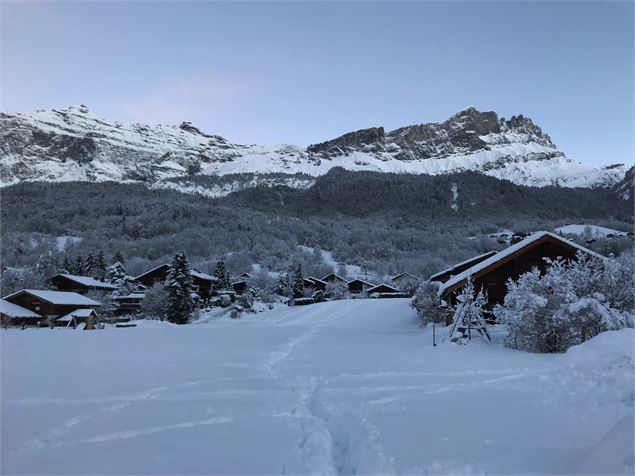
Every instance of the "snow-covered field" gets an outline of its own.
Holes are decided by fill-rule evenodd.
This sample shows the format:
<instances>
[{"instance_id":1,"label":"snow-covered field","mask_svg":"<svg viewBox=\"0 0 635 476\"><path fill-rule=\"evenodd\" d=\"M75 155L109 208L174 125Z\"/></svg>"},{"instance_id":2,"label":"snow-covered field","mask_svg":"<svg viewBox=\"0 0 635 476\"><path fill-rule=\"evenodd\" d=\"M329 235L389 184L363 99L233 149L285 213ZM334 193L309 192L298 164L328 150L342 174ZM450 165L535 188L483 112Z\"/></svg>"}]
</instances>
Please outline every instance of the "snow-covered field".
<instances>
[{"instance_id":1,"label":"snow-covered field","mask_svg":"<svg viewBox=\"0 0 635 476\"><path fill-rule=\"evenodd\" d=\"M142 322L139 327L88 332L60 329L2 330L2 473L146 474L239 473L384 473L462 474L624 472L629 452L632 466L633 329L605 333L563 355L535 355L478 343L462 347L447 343L431 347L431 330L419 331L407 299L338 301L296 308L279 308L238 320L221 317L196 325L178 327L158 322Z\"/></svg>"}]
</instances>

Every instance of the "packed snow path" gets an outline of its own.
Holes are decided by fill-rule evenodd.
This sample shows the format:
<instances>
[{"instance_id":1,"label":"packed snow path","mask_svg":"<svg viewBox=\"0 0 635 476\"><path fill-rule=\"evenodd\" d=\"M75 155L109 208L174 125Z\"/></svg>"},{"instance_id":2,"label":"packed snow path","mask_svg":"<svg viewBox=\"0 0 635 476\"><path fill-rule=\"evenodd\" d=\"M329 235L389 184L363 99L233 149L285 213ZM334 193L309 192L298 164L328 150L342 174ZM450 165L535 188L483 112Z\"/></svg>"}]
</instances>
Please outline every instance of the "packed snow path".
<instances>
[{"instance_id":1,"label":"packed snow path","mask_svg":"<svg viewBox=\"0 0 635 476\"><path fill-rule=\"evenodd\" d=\"M632 361L618 355L608 369L603 358L569 355L535 355L512 351L498 345L432 346L431 333L417 328L407 299L338 301L296 308L279 308L235 321L225 317L183 327L148 321L135 328L88 332L63 329L2 330L2 473L138 474L247 473L301 474L404 473L567 473L585 471L584 460L594 452L604 473L601 440L619 421L627 428L632 396Z\"/></svg>"}]
</instances>

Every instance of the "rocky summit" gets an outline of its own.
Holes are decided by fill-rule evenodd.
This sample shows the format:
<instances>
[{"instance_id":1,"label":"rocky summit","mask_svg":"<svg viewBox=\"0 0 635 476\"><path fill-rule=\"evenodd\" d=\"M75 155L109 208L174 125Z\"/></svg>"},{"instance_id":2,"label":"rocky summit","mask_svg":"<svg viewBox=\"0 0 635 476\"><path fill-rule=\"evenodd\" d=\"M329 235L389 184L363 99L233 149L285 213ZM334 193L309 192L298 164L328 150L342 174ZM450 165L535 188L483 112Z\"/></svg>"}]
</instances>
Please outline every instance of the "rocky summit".
<instances>
[{"instance_id":1,"label":"rocky summit","mask_svg":"<svg viewBox=\"0 0 635 476\"><path fill-rule=\"evenodd\" d=\"M259 184L253 178L272 174L317 177L338 166L346 169L434 175L471 170L524 185L537 186L555 185L570 187L614 186L624 178L626 168L620 164L599 168L583 165L566 157L543 131L528 117L516 115L507 120L492 111L481 112L472 107L464 109L443 122L412 125L387 132L383 127L374 127L353 132L305 148L292 145L267 146L234 144L220 136L206 133L187 121L177 125L126 124L97 117L84 105L58 110L40 110L28 113L0 113L0 155L2 159L2 186L28 181L140 181L154 187L175 187L174 178L186 180L199 176L222 176L232 174L250 174L250 184ZM291 186L299 182L290 179L286 183Z\"/></svg>"}]
</instances>

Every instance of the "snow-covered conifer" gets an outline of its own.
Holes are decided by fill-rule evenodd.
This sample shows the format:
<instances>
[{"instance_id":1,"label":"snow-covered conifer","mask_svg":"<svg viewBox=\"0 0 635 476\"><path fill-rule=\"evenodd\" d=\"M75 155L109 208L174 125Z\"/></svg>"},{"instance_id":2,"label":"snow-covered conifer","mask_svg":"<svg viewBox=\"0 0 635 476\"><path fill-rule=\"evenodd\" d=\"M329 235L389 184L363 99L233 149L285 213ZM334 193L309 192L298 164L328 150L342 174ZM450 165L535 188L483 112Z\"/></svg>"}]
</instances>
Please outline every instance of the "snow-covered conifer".
<instances>
[{"instance_id":1,"label":"snow-covered conifer","mask_svg":"<svg viewBox=\"0 0 635 476\"><path fill-rule=\"evenodd\" d=\"M292 294L294 298L299 298L304 296L304 284L301 265L299 263L294 266L291 280Z\"/></svg>"},{"instance_id":2,"label":"snow-covered conifer","mask_svg":"<svg viewBox=\"0 0 635 476\"><path fill-rule=\"evenodd\" d=\"M107 266L103 250L100 250L95 259L94 264L94 275L97 279L101 279L103 280L106 276Z\"/></svg>"},{"instance_id":3,"label":"snow-covered conifer","mask_svg":"<svg viewBox=\"0 0 635 476\"><path fill-rule=\"evenodd\" d=\"M193 286L189 263L184 252L177 252L174 256L170 270L166 282L166 286L168 297L168 321L178 324L186 324L193 312L194 306L192 295Z\"/></svg>"},{"instance_id":4,"label":"snow-covered conifer","mask_svg":"<svg viewBox=\"0 0 635 476\"><path fill-rule=\"evenodd\" d=\"M217 289L224 290L232 290L231 282L230 278L223 260L219 260L216 265L214 272L214 276L216 277L217 281L216 285Z\"/></svg>"},{"instance_id":5,"label":"snow-covered conifer","mask_svg":"<svg viewBox=\"0 0 635 476\"><path fill-rule=\"evenodd\" d=\"M489 342L490 338L487 327L483 314L487 299L482 290L476 291L472 279L468 278L467 282L457 297L458 302L454 313L452 326L450 330L450 341L458 343L465 343L478 335Z\"/></svg>"}]
</instances>

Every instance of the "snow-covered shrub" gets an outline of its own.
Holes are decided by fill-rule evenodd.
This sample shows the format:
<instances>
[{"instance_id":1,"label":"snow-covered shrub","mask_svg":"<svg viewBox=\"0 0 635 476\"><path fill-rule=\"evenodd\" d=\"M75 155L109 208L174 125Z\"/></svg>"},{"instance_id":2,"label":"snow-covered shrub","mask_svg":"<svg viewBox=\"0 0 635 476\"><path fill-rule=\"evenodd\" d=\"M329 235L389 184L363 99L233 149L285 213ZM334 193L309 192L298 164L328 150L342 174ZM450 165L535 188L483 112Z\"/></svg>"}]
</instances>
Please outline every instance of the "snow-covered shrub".
<instances>
[{"instance_id":1,"label":"snow-covered shrub","mask_svg":"<svg viewBox=\"0 0 635 476\"><path fill-rule=\"evenodd\" d=\"M230 306L232 301L230 295L226 294L221 294L220 297L219 303L221 307L225 308Z\"/></svg>"},{"instance_id":2,"label":"snow-covered shrub","mask_svg":"<svg viewBox=\"0 0 635 476\"><path fill-rule=\"evenodd\" d=\"M255 299L256 291L252 288L247 288L237 300L239 305L243 308L248 310L252 308Z\"/></svg>"},{"instance_id":3,"label":"snow-covered shrub","mask_svg":"<svg viewBox=\"0 0 635 476\"><path fill-rule=\"evenodd\" d=\"M168 296L164 286L158 283L145 291L145 295L141 303L141 313L147 318L159 318L160 320L164 320L168 311Z\"/></svg>"},{"instance_id":4,"label":"snow-covered shrub","mask_svg":"<svg viewBox=\"0 0 635 476\"><path fill-rule=\"evenodd\" d=\"M467 282L457 297L457 302L453 318L453 323L449 333L451 342L462 343L466 343L474 336L480 335L484 339L489 341L490 337L484 317L484 308L487 303L487 298L485 294L482 290L476 291L472 279L468 278Z\"/></svg>"},{"instance_id":5,"label":"snow-covered shrub","mask_svg":"<svg viewBox=\"0 0 635 476\"><path fill-rule=\"evenodd\" d=\"M317 291L312 292L311 296L310 296L316 303L321 302L323 302L325 299L325 295L324 291L320 290L315 290Z\"/></svg>"},{"instance_id":6,"label":"snow-covered shrub","mask_svg":"<svg viewBox=\"0 0 635 476\"><path fill-rule=\"evenodd\" d=\"M411 305L417 312L417 317L422 326L424 326L431 322L438 323L444 322L446 318L446 309L441 306L441 301L439 297L439 293L440 283L435 281L424 281L417 289L412 300Z\"/></svg>"},{"instance_id":7,"label":"snow-covered shrub","mask_svg":"<svg viewBox=\"0 0 635 476\"><path fill-rule=\"evenodd\" d=\"M398 290L402 293L407 296L412 296L416 293L419 288L419 282L413 279L408 279L410 280L406 280L397 286Z\"/></svg>"},{"instance_id":8,"label":"snow-covered shrub","mask_svg":"<svg viewBox=\"0 0 635 476\"><path fill-rule=\"evenodd\" d=\"M251 281L251 288L254 292L255 300L261 301L265 303L271 303L276 301L276 283L266 270L262 269L257 272Z\"/></svg>"},{"instance_id":9,"label":"snow-covered shrub","mask_svg":"<svg viewBox=\"0 0 635 476\"><path fill-rule=\"evenodd\" d=\"M346 284L340 281L335 281L327 284L325 291L326 296L332 299L345 299L348 295L348 288Z\"/></svg>"},{"instance_id":10,"label":"snow-covered shrub","mask_svg":"<svg viewBox=\"0 0 635 476\"><path fill-rule=\"evenodd\" d=\"M631 273L633 265L622 259L593 259L580 254L575 261L549 261L550 267L542 277L537 268L521 276L516 283L510 280L507 284L508 291L503 305L495 308L494 313L500 322L506 324L509 330L507 345L511 347L540 353L562 352L572 346L583 342L604 331L633 326L633 310L627 306L632 302L633 284Z\"/></svg>"}]
</instances>

